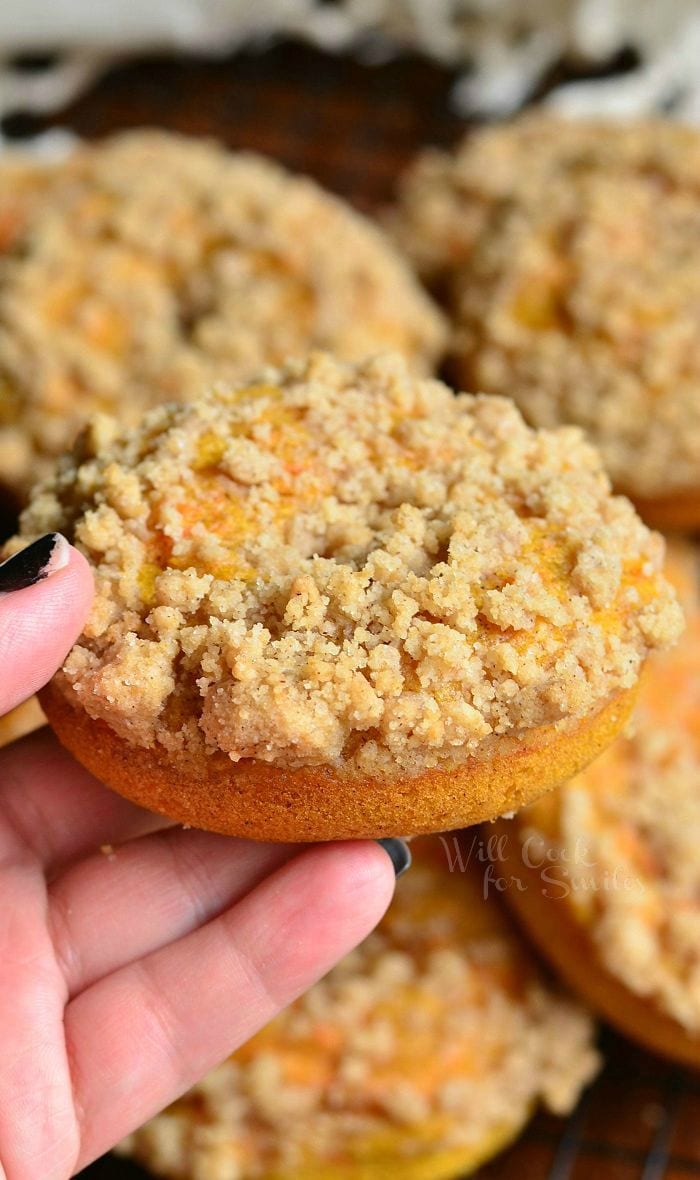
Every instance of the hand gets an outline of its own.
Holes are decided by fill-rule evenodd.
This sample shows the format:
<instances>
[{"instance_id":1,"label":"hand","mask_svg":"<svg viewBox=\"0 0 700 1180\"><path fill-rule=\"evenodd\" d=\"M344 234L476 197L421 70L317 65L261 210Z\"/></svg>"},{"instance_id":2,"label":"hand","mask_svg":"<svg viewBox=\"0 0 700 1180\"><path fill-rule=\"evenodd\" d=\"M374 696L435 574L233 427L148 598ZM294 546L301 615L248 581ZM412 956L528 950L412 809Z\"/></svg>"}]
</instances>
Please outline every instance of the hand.
<instances>
[{"instance_id":1,"label":"hand","mask_svg":"<svg viewBox=\"0 0 700 1180\"><path fill-rule=\"evenodd\" d=\"M365 936L383 914L393 891L394 875L389 857L374 841L306 848L257 844L174 827L111 793L77 764L46 729L0 750L0 1180L65 1180L185 1090L310 985ZM80 554L55 535L0 568L0 716L47 681L79 634L93 596L90 570Z\"/></svg>"}]
</instances>

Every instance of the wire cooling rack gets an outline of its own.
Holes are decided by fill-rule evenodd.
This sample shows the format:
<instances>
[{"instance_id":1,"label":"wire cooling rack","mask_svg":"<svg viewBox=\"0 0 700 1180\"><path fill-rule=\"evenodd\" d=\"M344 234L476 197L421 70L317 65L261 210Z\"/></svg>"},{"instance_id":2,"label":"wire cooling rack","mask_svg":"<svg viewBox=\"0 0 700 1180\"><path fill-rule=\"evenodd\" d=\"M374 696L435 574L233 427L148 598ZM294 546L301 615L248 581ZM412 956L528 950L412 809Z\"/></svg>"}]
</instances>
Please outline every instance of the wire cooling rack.
<instances>
[{"instance_id":1,"label":"wire cooling rack","mask_svg":"<svg viewBox=\"0 0 700 1180\"><path fill-rule=\"evenodd\" d=\"M277 45L216 61L147 59L112 70L87 94L55 118L39 119L18 113L3 120L4 134L19 139L55 125L67 126L88 139L125 127L153 124L194 134L215 136L234 147L265 151L293 168L306 172L368 211L390 200L396 176L423 143L452 144L465 126L449 108L450 73L414 57L373 66L295 46ZM483 1180L692 1180L700 1177L700 1079L658 1061L607 1032L601 1038L606 1067L567 1122L540 1113L510 1150L478 1173ZM82 1180L143 1180L147 1173L123 1161L107 1156L82 1173ZM42 69L41 61L27 61L26 69ZM0 524L8 532L11 523L6 517Z\"/></svg>"}]
</instances>

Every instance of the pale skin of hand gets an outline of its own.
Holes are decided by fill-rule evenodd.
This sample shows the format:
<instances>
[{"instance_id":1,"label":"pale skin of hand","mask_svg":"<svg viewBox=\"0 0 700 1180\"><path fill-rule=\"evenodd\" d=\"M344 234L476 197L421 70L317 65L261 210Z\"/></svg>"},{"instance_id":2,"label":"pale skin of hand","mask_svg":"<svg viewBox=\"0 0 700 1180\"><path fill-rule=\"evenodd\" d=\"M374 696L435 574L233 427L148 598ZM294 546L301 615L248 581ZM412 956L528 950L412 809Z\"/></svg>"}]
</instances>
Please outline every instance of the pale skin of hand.
<instances>
[{"instance_id":1,"label":"pale skin of hand","mask_svg":"<svg viewBox=\"0 0 700 1180\"><path fill-rule=\"evenodd\" d=\"M373 841L308 847L256 844L174 827L112 794L78 765L45 728L0 752L0 1180L66 1180L185 1090L323 974L370 931L385 911L395 885L389 856ZM47 682L80 632L92 598L92 577L82 557L72 549L67 565L36 585L0 596L0 716Z\"/></svg>"}]
</instances>

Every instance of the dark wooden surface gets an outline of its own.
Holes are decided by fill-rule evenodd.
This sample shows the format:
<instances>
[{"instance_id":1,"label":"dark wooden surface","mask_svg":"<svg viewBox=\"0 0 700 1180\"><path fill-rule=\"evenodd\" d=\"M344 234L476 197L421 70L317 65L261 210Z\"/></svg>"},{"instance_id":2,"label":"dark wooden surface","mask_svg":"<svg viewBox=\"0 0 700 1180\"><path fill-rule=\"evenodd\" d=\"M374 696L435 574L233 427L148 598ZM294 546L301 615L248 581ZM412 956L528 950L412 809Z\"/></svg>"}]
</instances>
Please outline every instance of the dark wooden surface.
<instances>
[{"instance_id":1,"label":"dark wooden surface","mask_svg":"<svg viewBox=\"0 0 700 1180\"><path fill-rule=\"evenodd\" d=\"M278 46L216 61L151 59L114 69L78 101L54 118L35 118L20 114L4 119L5 132L19 138L51 126L65 126L90 139L126 127L156 125L192 134L214 136L234 147L268 152L289 166L308 173L367 210L390 198L397 172L408 162L418 145L428 142L452 143L465 124L447 106L452 75L414 57L370 67L344 57L327 56L302 47Z\"/></svg>"},{"instance_id":2,"label":"dark wooden surface","mask_svg":"<svg viewBox=\"0 0 700 1180\"><path fill-rule=\"evenodd\" d=\"M5 120L4 130L18 139L53 125L64 125L90 139L121 128L150 124L219 138L232 146L268 152L288 165L306 172L368 211L390 199L396 176L421 144L454 142L465 125L449 108L450 73L413 58L373 67L294 46L278 46L217 61L147 59L113 69L85 95L56 117L37 119L16 113ZM691 1180L700 1177L700 1082L605 1033L602 1041L608 1065L568 1122L538 1114L518 1144L480 1172L481 1180ZM82 1174L82 1180L144 1180L144 1171L107 1156Z\"/></svg>"}]
</instances>

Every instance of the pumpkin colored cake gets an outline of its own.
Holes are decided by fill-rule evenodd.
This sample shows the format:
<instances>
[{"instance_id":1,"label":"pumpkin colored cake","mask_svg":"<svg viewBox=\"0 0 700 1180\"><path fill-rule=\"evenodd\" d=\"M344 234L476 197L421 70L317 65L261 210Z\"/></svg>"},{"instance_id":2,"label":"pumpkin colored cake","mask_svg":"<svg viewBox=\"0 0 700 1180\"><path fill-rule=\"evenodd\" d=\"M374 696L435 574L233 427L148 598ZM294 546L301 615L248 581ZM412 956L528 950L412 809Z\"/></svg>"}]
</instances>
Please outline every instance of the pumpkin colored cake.
<instances>
[{"instance_id":1,"label":"pumpkin colored cake","mask_svg":"<svg viewBox=\"0 0 700 1180\"><path fill-rule=\"evenodd\" d=\"M526 890L508 890L506 894L541 949L588 1002L626 1034L662 1054L700 1068L700 799L700 568L697 550L675 543L667 571L678 588L689 619L686 634L675 652L651 660L643 680L633 728L572 782L520 814L513 822L500 821L500 845L512 871L527 882ZM547 866L548 880L542 880L542 867Z\"/></svg>"},{"instance_id":2,"label":"pumpkin colored cake","mask_svg":"<svg viewBox=\"0 0 700 1180\"><path fill-rule=\"evenodd\" d=\"M700 521L700 273L695 261L700 238L700 132L668 120L632 122L572 121L537 113L468 137L453 156L431 153L419 160L406 181L396 220L396 235L443 296L453 323L452 368L461 386L513 397L531 425L579 424L598 447L616 489L629 495L650 524L671 528L697 527Z\"/></svg>"},{"instance_id":3,"label":"pumpkin colored cake","mask_svg":"<svg viewBox=\"0 0 700 1180\"><path fill-rule=\"evenodd\" d=\"M116 414L125 425L134 424L154 402L192 398L215 380L243 380L263 366L322 347L351 360L392 347L403 352L419 372L429 372L445 343L442 320L397 253L374 225L308 179L292 175L270 160L247 153L229 153L213 142L156 131L134 131L80 148L59 165L17 162L3 166L4 191L0 199L0 482L23 499L36 478L48 472L55 457L74 441L78 426L95 410Z\"/></svg>"},{"instance_id":4,"label":"pumpkin colored cake","mask_svg":"<svg viewBox=\"0 0 700 1180\"><path fill-rule=\"evenodd\" d=\"M81 637L41 701L60 739L102 780L147 807L196 826L262 839L318 840L438 831L510 811L575 773L615 736L630 712L639 671L649 651L676 641L682 613L661 573L663 541L644 527L627 501L612 496L596 455L576 431L534 432L509 400L454 394L438 381L416 379L399 356L349 366L319 355L245 385L219 388L199 402L153 410L137 430L112 436L110 423L96 422L25 511L15 550L37 534L60 530L88 556L98 587L93 611Z\"/></svg>"}]
</instances>

